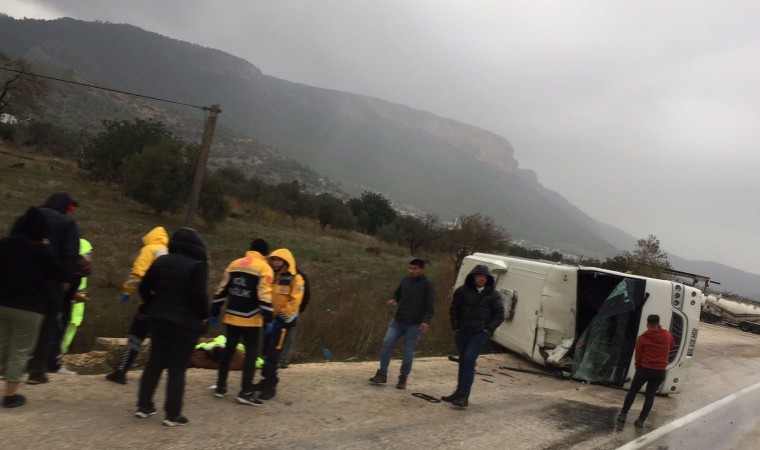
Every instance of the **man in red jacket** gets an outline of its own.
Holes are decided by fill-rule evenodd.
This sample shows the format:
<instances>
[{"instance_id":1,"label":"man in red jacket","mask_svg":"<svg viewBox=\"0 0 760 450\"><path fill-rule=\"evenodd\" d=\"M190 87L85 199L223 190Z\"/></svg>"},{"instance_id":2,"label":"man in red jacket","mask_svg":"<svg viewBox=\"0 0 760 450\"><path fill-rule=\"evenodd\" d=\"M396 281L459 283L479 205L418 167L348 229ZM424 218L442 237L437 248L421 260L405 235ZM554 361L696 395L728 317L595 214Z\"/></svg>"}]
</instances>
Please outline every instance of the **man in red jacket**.
<instances>
[{"instance_id":1,"label":"man in red jacket","mask_svg":"<svg viewBox=\"0 0 760 450\"><path fill-rule=\"evenodd\" d=\"M639 417L635 422L636 427L642 427L653 405L655 393L665 379L667 366L669 358L669 354L675 343L672 335L660 326L660 316L651 314L647 319L647 331L638 337L635 348L635 363L636 371L622 409L618 417L618 422L625 422L629 410L637 394L645 384L647 384L644 404Z\"/></svg>"}]
</instances>

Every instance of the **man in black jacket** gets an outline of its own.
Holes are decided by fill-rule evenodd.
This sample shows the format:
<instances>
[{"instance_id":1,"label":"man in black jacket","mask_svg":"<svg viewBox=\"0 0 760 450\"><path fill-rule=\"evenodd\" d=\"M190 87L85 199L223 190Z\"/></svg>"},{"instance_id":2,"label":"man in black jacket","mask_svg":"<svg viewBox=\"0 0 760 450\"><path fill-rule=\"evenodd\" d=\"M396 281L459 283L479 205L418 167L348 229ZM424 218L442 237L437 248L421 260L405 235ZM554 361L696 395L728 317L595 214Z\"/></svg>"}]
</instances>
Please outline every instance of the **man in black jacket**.
<instances>
[{"instance_id":1,"label":"man in black jacket","mask_svg":"<svg viewBox=\"0 0 760 450\"><path fill-rule=\"evenodd\" d=\"M427 332L435 310L435 291L433 283L424 274L425 262L420 259L415 259L410 262L409 269L409 276L403 279L394 293L392 298L386 303L389 308L397 307L396 313L388 328L382 344L380 366L375 375L369 381L374 384L383 384L387 382L387 374L392 350L399 338L404 337L404 346L401 369L396 389L405 389L407 380L412 368L414 351L421 334Z\"/></svg>"},{"instance_id":2,"label":"man in black jacket","mask_svg":"<svg viewBox=\"0 0 760 450\"><path fill-rule=\"evenodd\" d=\"M65 275L65 281L68 287L65 292L54 286L49 287L55 307L45 315L33 357L29 363L29 384L47 383L46 371L54 372L60 370L60 344L65 329L60 325L68 323L70 317L71 301L82 277L80 262L79 246L80 234L77 222L69 215L78 208L78 203L69 193L61 191L51 195L39 209L43 216L49 235L50 250L60 263ZM11 234L17 233L20 223L18 219L12 229Z\"/></svg>"},{"instance_id":3,"label":"man in black jacket","mask_svg":"<svg viewBox=\"0 0 760 450\"><path fill-rule=\"evenodd\" d=\"M139 287L139 292L147 307L147 316L151 324L152 343L150 357L142 376L140 384L136 417L145 418L153 415L157 412L152 399L163 369L168 369L167 392L165 400L165 417L163 424L169 426L187 425L188 421L181 413L185 381L185 373L197 340L207 323L208 315L207 276L207 258L205 244L197 232L189 228L181 228L172 235L169 244L169 254L159 257L146 273Z\"/></svg>"},{"instance_id":4,"label":"man in black jacket","mask_svg":"<svg viewBox=\"0 0 760 450\"><path fill-rule=\"evenodd\" d=\"M459 364L457 388L451 395L442 397L443 400L461 408L467 407L475 373L475 364L480 352L488 337L492 336L495 329L503 322L505 313L501 296L495 289L494 277L486 265L476 265L466 278L464 285L455 290L450 311L451 324L456 334L455 338L459 356Z\"/></svg>"}]
</instances>

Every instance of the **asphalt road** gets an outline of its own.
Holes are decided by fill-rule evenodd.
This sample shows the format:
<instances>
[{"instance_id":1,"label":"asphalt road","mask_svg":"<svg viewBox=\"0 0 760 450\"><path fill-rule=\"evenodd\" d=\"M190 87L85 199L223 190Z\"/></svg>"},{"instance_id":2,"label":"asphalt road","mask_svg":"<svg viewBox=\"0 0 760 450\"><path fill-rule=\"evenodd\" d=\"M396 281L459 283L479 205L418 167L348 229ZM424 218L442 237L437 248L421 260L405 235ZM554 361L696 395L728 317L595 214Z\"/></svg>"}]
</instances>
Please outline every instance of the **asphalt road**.
<instances>
[{"instance_id":1,"label":"asphalt road","mask_svg":"<svg viewBox=\"0 0 760 450\"><path fill-rule=\"evenodd\" d=\"M160 426L161 413L150 419L133 418L139 372L131 373L128 386L109 384L100 376L53 376L50 384L22 387L30 404L14 410L0 410L3 448L25 449L34 448L185 449L252 448L319 449L498 448L521 449L615 449L745 387L760 382L760 336L717 326L703 326L685 392L668 397L658 397L645 429L635 428L632 422L644 397L638 398L631 412L629 424L621 426L615 419L625 395L625 391L533 374L507 370L499 367L534 368L516 356L505 354L483 355L478 362L478 371L469 409L458 410L445 403L431 403L410 395L417 391L436 397L450 393L455 383L457 365L443 358L424 358L417 360L406 392L392 386L372 386L366 381L376 370L377 362L308 364L294 365L282 372L277 397L259 408L234 404L233 398L214 399L208 387L215 381L215 371L196 369L189 371L183 413L191 419L189 427L169 428ZM754 448L760 433L754 410L760 395L760 389L648 444L645 448L691 449ZM394 378L400 364L393 360L390 378ZM238 382L238 373L231 374L230 388ZM160 407L163 393L160 387L156 402Z\"/></svg>"}]
</instances>

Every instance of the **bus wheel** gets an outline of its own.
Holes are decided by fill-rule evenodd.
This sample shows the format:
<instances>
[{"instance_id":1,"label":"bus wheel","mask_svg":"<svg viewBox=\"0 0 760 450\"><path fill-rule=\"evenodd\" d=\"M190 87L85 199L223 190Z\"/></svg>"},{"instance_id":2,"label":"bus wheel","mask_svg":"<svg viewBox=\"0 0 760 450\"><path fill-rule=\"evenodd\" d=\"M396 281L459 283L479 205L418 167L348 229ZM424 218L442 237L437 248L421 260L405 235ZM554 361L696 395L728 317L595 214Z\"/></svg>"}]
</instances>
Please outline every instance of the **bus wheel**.
<instances>
[{"instance_id":1,"label":"bus wheel","mask_svg":"<svg viewBox=\"0 0 760 450\"><path fill-rule=\"evenodd\" d=\"M750 332L751 330L751 326L750 324L746 322L742 322L739 326L740 329L745 332Z\"/></svg>"}]
</instances>

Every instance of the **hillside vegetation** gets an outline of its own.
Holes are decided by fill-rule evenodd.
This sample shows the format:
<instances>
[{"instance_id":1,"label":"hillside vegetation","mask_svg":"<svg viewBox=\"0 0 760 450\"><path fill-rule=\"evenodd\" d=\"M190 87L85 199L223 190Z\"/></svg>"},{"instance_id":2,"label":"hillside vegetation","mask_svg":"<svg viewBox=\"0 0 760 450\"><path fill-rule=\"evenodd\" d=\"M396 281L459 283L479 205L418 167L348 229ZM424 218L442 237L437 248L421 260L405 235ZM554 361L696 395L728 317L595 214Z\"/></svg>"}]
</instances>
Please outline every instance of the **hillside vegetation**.
<instances>
[{"instance_id":1,"label":"hillside vegetation","mask_svg":"<svg viewBox=\"0 0 760 450\"><path fill-rule=\"evenodd\" d=\"M491 216L515 237L596 257L612 256L618 251L598 234L593 220L558 195L541 187L533 173L520 169L507 139L481 129L421 111L364 96L306 86L265 75L255 65L226 53L158 35L129 25L85 22L69 19L47 21L0 18L0 50L39 62L72 70L78 77L121 89L202 105L221 104L223 111L219 122L336 182L353 195L367 189L384 194L400 206L409 207L441 216L445 220L477 211Z\"/></svg>"},{"instance_id":2,"label":"hillside vegetation","mask_svg":"<svg viewBox=\"0 0 760 450\"><path fill-rule=\"evenodd\" d=\"M244 252L253 237L265 237L272 248L287 247L295 253L299 267L308 273L312 286L312 301L300 324L294 359L300 361L322 358L322 347L328 347L336 359L376 357L385 328L391 316L383 305L405 273L409 258L405 249L381 243L372 237L352 232L323 230L316 221L290 218L262 207L256 207L227 220L213 231L200 228L209 250L211 264L210 283L216 285L225 266ZM73 351L88 351L96 336L123 336L126 332L139 300L135 297L124 307L116 299L141 244L141 236L154 226L163 225L171 232L181 226L181 216L167 216L160 219L143 207L127 198L113 186L89 181L81 176L74 162L38 155L28 149L0 143L0 233L5 234L15 218L29 206L40 205L51 192L67 190L81 203L75 215L84 236L94 244L93 272L90 281L91 302L87 306L84 323L72 347ZM438 287L438 311L429 334L418 347L422 354L445 354L454 350L447 319L448 293L453 282L453 269L447 257L440 255L428 255L432 263L428 273ZM220 328L210 330L210 335L221 333Z\"/></svg>"}]
</instances>

